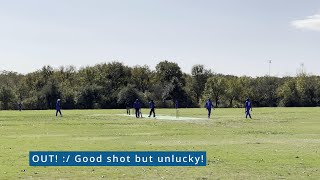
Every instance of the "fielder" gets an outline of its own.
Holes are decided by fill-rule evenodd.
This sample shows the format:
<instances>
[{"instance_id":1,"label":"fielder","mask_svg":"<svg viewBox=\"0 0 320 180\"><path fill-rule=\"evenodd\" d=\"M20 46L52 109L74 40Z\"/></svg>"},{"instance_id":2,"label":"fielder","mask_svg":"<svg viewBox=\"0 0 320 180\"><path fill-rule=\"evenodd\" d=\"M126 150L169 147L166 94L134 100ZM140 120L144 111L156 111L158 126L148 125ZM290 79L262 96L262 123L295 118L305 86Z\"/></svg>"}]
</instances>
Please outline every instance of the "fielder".
<instances>
[{"instance_id":1,"label":"fielder","mask_svg":"<svg viewBox=\"0 0 320 180\"><path fill-rule=\"evenodd\" d=\"M250 111L252 111L252 106L249 98L248 97L245 103L245 109L246 119L249 115L250 119L252 119L251 116Z\"/></svg>"},{"instance_id":2,"label":"fielder","mask_svg":"<svg viewBox=\"0 0 320 180\"><path fill-rule=\"evenodd\" d=\"M21 111L22 111L22 102L20 100L18 103L18 110Z\"/></svg>"},{"instance_id":3,"label":"fielder","mask_svg":"<svg viewBox=\"0 0 320 180\"><path fill-rule=\"evenodd\" d=\"M175 102L176 116L176 118L179 118L179 102L177 99Z\"/></svg>"},{"instance_id":4,"label":"fielder","mask_svg":"<svg viewBox=\"0 0 320 180\"><path fill-rule=\"evenodd\" d=\"M130 115L130 107L129 103L126 102L126 109L127 115Z\"/></svg>"},{"instance_id":5,"label":"fielder","mask_svg":"<svg viewBox=\"0 0 320 180\"><path fill-rule=\"evenodd\" d=\"M58 114L59 111L61 117L62 117L61 108L61 102L60 104L61 100L59 99L57 99L56 106L56 118Z\"/></svg>"},{"instance_id":6,"label":"fielder","mask_svg":"<svg viewBox=\"0 0 320 180\"><path fill-rule=\"evenodd\" d=\"M133 105L133 106L135 110L136 119L137 118L141 117L140 116L140 110L141 106L139 101L137 98L136 100ZM142 114L141 115L142 117Z\"/></svg>"},{"instance_id":7,"label":"fielder","mask_svg":"<svg viewBox=\"0 0 320 180\"><path fill-rule=\"evenodd\" d=\"M153 117L155 117L155 104L153 100L152 100L149 102L150 112L148 117L152 117L151 116L153 112Z\"/></svg>"},{"instance_id":8,"label":"fielder","mask_svg":"<svg viewBox=\"0 0 320 180\"><path fill-rule=\"evenodd\" d=\"M209 97L205 104L205 106L208 112L208 119L210 119L211 113L211 109L214 107L211 100L210 99Z\"/></svg>"}]
</instances>

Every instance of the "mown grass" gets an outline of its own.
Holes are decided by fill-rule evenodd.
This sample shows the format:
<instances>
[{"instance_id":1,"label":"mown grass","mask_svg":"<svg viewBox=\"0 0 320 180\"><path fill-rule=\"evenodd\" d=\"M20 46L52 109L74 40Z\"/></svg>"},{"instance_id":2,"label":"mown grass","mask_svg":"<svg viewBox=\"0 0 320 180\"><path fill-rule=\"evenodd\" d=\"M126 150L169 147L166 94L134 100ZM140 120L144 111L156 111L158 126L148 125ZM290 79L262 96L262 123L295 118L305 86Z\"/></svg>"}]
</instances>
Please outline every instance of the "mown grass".
<instances>
[{"instance_id":1,"label":"mown grass","mask_svg":"<svg viewBox=\"0 0 320 180\"><path fill-rule=\"evenodd\" d=\"M0 111L0 179L320 179L320 108L257 108L252 111L253 120L244 119L244 109L216 109L213 113L213 118L209 120L176 121L170 120L159 120L150 118L137 119L133 117L120 116L116 114L124 114L126 110L63 110L63 118L56 118L54 110L42 111ZM202 150L207 151L207 167L30 167L28 156L31 150L40 151L54 150L61 151L165 151L185 150L190 151ZM180 116L206 118L206 111L202 109L180 109ZM157 109L156 113L175 116L175 109ZM146 108L143 112L147 112Z\"/></svg>"}]
</instances>

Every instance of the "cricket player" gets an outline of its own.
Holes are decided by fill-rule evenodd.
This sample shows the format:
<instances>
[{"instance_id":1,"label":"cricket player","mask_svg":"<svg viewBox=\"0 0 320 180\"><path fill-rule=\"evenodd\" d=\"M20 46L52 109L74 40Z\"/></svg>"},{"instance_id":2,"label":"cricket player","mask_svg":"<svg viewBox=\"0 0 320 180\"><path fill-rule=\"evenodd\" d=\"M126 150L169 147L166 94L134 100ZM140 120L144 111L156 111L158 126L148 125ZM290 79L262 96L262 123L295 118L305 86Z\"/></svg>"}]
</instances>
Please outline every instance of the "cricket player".
<instances>
[{"instance_id":1,"label":"cricket player","mask_svg":"<svg viewBox=\"0 0 320 180\"><path fill-rule=\"evenodd\" d=\"M179 118L179 102L177 99L175 102L176 116L176 118Z\"/></svg>"},{"instance_id":2,"label":"cricket player","mask_svg":"<svg viewBox=\"0 0 320 180\"><path fill-rule=\"evenodd\" d=\"M209 97L205 104L205 108L207 109L208 113L208 119L209 119L211 115L211 111L213 107L213 106L212 102Z\"/></svg>"},{"instance_id":3,"label":"cricket player","mask_svg":"<svg viewBox=\"0 0 320 180\"><path fill-rule=\"evenodd\" d=\"M249 115L250 119L253 119L251 118L250 109L252 112L252 106L249 98L248 97L245 103L245 109L246 119Z\"/></svg>"},{"instance_id":4,"label":"cricket player","mask_svg":"<svg viewBox=\"0 0 320 180\"><path fill-rule=\"evenodd\" d=\"M152 112L153 113L153 117L155 117L155 104L153 100L152 100L149 102L150 112L148 117L151 117Z\"/></svg>"},{"instance_id":5,"label":"cricket player","mask_svg":"<svg viewBox=\"0 0 320 180\"><path fill-rule=\"evenodd\" d=\"M179 103L177 99L175 102L175 108L178 109L179 107Z\"/></svg>"},{"instance_id":6,"label":"cricket player","mask_svg":"<svg viewBox=\"0 0 320 180\"><path fill-rule=\"evenodd\" d=\"M57 116L59 111L61 117L62 117L61 108L61 100L59 99L57 99L56 106L56 118Z\"/></svg>"},{"instance_id":7,"label":"cricket player","mask_svg":"<svg viewBox=\"0 0 320 180\"><path fill-rule=\"evenodd\" d=\"M126 102L126 107L127 115L130 115L130 106L128 102Z\"/></svg>"},{"instance_id":8,"label":"cricket player","mask_svg":"<svg viewBox=\"0 0 320 180\"><path fill-rule=\"evenodd\" d=\"M18 103L18 110L21 111L22 111L22 102L20 100Z\"/></svg>"},{"instance_id":9,"label":"cricket player","mask_svg":"<svg viewBox=\"0 0 320 180\"><path fill-rule=\"evenodd\" d=\"M140 116L140 110L141 106L139 101L137 98L136 100L133 105L133 106L135 110L136 119L137 118L141 117Z\"/></svg>"}]
</instances>

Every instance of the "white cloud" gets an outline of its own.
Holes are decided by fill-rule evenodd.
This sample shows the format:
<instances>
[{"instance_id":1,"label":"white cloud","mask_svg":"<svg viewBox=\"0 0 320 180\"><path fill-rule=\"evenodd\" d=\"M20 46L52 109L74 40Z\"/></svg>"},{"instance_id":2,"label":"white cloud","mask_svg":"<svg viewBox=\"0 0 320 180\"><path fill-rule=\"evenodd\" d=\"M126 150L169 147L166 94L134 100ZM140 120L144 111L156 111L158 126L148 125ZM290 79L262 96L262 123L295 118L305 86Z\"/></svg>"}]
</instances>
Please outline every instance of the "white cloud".
<instances>
[{"instance_id":1,"label":"white cloud","mask_svg":"<svg viewBox=\"0 0 320 180\"><path fill-rule=\"evenodd\" d=\"M320 14L314 14L316 15L309 16L304 19L299 20L295 20L291 22L291 26L292 25L297 28L300 29L304 29L316 31L320 31Z\"/></svg>"}]
</instances>

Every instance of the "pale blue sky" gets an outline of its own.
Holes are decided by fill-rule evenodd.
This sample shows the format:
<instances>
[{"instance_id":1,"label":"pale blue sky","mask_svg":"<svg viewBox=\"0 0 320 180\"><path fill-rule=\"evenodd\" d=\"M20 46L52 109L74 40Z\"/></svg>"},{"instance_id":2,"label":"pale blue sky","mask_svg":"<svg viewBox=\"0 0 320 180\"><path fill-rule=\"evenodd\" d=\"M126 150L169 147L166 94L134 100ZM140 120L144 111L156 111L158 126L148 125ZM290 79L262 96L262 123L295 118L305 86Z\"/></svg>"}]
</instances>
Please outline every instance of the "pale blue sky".
<instances>
[{"instance_id":1,"label":"pale blue sky","mask_svg":"<svg viewBox=\"0 0 320 180\"><path fill-rule=\"evenodd\" d=\"M142 65L147 64L153 69L157 63L163 60L170 60L178 63L184 72L190 72L192 65L197 64L203 64L219 73L239 75L259 76L268 74L268 65L267 60L272 59L271 73L278 76L295 75L300 63L304 62L307 72L320 75L320 0L191 0L85 0L56 0L52 1L38 0L6 0L0 2L0 70L10 70L25 73L33 71L47 64L56 67L63 65L74 65L78 67L116 60L131 66L138 64Z\"/></svg>"}]
</instances>

